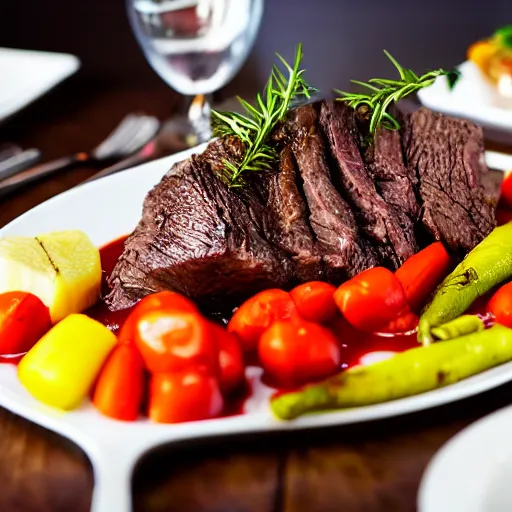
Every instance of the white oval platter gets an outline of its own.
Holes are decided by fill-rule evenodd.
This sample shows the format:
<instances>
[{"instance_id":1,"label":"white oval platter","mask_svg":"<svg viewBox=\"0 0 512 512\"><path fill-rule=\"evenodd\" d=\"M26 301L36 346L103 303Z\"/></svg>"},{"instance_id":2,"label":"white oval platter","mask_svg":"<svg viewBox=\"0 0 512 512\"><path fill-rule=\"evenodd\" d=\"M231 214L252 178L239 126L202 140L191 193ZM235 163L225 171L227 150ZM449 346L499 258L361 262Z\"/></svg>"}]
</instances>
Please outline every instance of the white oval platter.
<instances>
[{"instance_id":1,"label":"white oval platter","mask_svg":"<svg viewBox=\"0 0 512 512\"><path fill-rule=\"evenodd\" d=\"M248 378L253 381L253 395L246 403L243 415L174 425L157 425L145 419L130 423L119 422L102 416L88 402L72 412L62 412L41 404L25 391L18 381L15 366L0 363L0 405L77 443L89 456L93 465L95 482L92 506L93 512L128 512L131 508L130 486L132 469L140 456L150 448L166 443L188 439L231 434L333 426L379 419L408 413L440 405L480 393L512 380L512 363L508 363L456 384L424 394L378 405L306 416L291 422L279 422L272 417L268 408L268 401L271 391L259 382L257 368L247 368ZM172 164L202 150L203 146L114 175L73 189L51 199L28 212L0 230L0 236L9 235L33 236L43 232L79 228L89 235L95 244L101 246L131 231L139 220L143 200L147 192L168 170Z\"/></svg>"}]
</instances>

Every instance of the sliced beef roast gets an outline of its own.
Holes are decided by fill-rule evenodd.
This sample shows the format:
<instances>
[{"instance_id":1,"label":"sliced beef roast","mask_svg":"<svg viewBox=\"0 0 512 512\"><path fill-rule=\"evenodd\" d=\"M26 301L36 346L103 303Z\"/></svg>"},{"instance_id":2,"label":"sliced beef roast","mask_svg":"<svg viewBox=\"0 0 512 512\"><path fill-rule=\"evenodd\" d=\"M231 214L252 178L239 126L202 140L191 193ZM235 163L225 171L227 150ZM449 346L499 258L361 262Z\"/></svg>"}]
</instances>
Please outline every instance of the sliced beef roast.
<instances>
[{"instance_id":1,"label":"sliced beef roast","mask_svg":"<svg viewBox=\"0 0 512 512\"><path fill-rule=\"evenodd\" d=\"M477 245L495 226L494 210L481 184L481 174L487 172L483 157L483 131L471 122L451 118L422 108L410 115L404 124L402 140L407 164L418 180L422 206L422 223L435 239L444 241L452 250L462 255Z\"/></svg>"},{"instance_id":2,"label":"sliced beef roast","mask_svg":"<svg viewBox=\"0 0 512 512\"><path fill-rule=\"evenodd\" d=\"M328 277L335 281L343 280L377 264L374 248L360 234L351 208L339 194L331 181L329 168L326 160L324 143L319 132L318 113L314 105L307 105L297 109L292 113L290 126L293 152L297 161L310 214L310 223L318 241L318 246L328 270Z\"/></svg>"},{"instance_id":3,"label":"sliced beef roast","mask_svg":"<svg viewBox=\"0 0 512 512\"><path fill-rule=\"evenodd\" d=\"M416 253L418 246L415 236L415 224L419 216L420 208L415 191L417 180L416 176L411 174L405 165L403 159L400 135L398 131L379 129L374 138L374 143L369 145L364 152L365 161L374 181L377 192L388 205L392 212L406 239Z\"/></svg>"},{"instance_id":4,"label":"sliced beef roast","mask_svg":"<svg viewBox=\"0 0 512 512\"><path fill-rule=\"evenodd\" d=\"M260 236L258 228L251 218L250 211L244 202L218 178L204 162L195 156L176 165L148 195L144 203L143 218L125 244L125 248L109 280L112 290L106 301L114 310L128 307L147 294L167 289L178 291L200 302L214 297L221 302L228 296L230 301L237 302L260 289L286 285L291 278L286 259Z\"/></svg>"},{"instance_id":5,"label":"sliced beef roast","mask_svg":"<svg viewBox=\"0 0 512 512\"><path fill-rule=\"evenodd\" d=\"M262 174L249 174L246 178L244 187L239 190L239 195L244 201L248 209L252 222L258 227L260 235L271 245L291 259L291 271L293 275L290 284L322 278L321 258L316 248L313 234L308 222L308 214L306 202L299 187L295 160L290 147L284 146L276 171ZM236 161L241 159L241 146L238 139L218 139L210 143L200 158L208 163L215 174L220 172L226 160Z\"/></svg>"},{"instance_id":6,"label":"sliced beef roast","mask_svg":"<svg viewBox=\"0 0 512 512\"><path fill-rule=\"evenodd\" d=\"M300 282L321 279L323 273L321 259L312 231L309 225L309 215L306 202L297 183L298 178L296 164L292 151L288 146L281 151L279 172L273 173L262 182L267 194L264 231L271 242L286 253L292 260L294 267L295 281Z\"/></svg>"},{"instance_id":7,"label":"sliced beef roast","mask_svg":"<svg viewBox=\"0 0 512 512\"><path fill-rule=\"evenodd\" d=\"M364 164L356 140L356 128L353 110L341 102L326 102L321 105L320 122L323 130L327 137L333 158L337 165L333 165L331 170L334 180L342 189L344 196L355 209L358 223L371 240L376 243L381 255L387 264L393 268L397 268L408 258L414 254L417 248L412 231L405 232L396 213L377 191L375 183Z\"/></svg>"},{"instance_id":8,"label":"sliced beef roast","mask_svg":"<svg viewBox=\"0 0 512 512\"><path fill-rule=\"evenodd\" d=\"M420 209L415 191L418 181L416 175L410 173L403 160L400 132L383 129L378 129L373 144L369 145L365 152L365 159L376 184L376 188L387 203L400 210L414 220L418 217Z\"/></svg>"},{"instance_id":9,"label":"sliced beef roast","mask_svg":"<svg viewBox=\"0 0 512 512\"><path fill-rule=\"evenodd\" d=\"M109 279L111 291L105 300L113 310L129 307L147 294L169 289L180 292L203 304L224 312L261 289L272 287L288 288L296 283L314 279L322 279L337 283L379 263L395 267L434 237L462 255L473 248L495 225L492 200L487 198L481 183L484 173L482 131L471 123L448 118L423 109L401 120L402 133L379 131L372 146L361 155L353 112L339 103L324 103L296 108L283 127L280 143L284 143L278 170L261 175L248 175L243 189L230 189L218 176L227 160L235 163L242 158L244 147L237 138L224 138L212 141L202 155L192 157L174 166L146 197L141 221L126 242L124 251ZM429 233L426 239L413 237L419 225L424 225Z\"/></svg>"}]
</instances>

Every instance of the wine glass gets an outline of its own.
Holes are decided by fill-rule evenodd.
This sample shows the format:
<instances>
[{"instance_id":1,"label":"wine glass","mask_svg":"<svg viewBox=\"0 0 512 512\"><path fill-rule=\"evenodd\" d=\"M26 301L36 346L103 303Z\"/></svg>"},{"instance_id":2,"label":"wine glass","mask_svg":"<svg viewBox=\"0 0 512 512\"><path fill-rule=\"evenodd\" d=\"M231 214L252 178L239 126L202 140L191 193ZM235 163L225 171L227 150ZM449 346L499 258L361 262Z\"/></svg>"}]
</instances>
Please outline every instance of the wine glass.
<instances>
[{"instance_id":1,"label":"wine glass","mask_svg":"<svg viewBox=\"0 0 512 512\"><path fill-rule=\"evenodd\" d=\"M131 25L138 41L146 57L153 68L167 84L182 94L194 97L190 104L187 118L179 120L186 133L190 146L211 139L210 114L211 94L227 84L240 69L253 45L261 22L264 0L127 0L128 13Z\"/></svg>"}]
</instances>

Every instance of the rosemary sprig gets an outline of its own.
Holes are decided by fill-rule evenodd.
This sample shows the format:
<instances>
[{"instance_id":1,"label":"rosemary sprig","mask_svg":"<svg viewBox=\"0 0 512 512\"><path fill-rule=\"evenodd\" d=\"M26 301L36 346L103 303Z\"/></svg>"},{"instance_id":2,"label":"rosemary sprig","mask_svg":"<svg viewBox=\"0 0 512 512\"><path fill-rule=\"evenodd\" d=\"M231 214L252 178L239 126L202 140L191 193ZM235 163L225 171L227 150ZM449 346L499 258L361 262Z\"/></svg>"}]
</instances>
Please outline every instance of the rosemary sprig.
<instances>
[{"instance_id":1,"label":"rosemary sprig","mask_svg":"<svg viewBox=\"0 0 512 512\"><path fill-rule=\"evenodd\" d=\"M275 127L285 116L290 106L302 97L308 98L317 90L307 84L303 76L305 72L300 66L303 56L302 45L298 44L293 67L288 64L281 55L276 54L288 74L287 78L276 64L269 78L263 94L258 94L256 98L256 107L239 97L238 99L247 115L231 112L212 111L212 127L214 136L237 136L245 147L243 159L235 163L225 160L221 176L226 181L230 187L239 187L243 185L242 173L249 171L263 171L270 170L277 157L276 149L269 140L270 135Z\"/></svg>"},{"instance_id":2,"label":"rosemary sprig","mask_svg":"<svg viewBox=\"0 0 512 512\"><path fill-rule=\"evenodd\" d=\"M355 80L351 81L369 90L369 93L349 93L339 90L335 91L342 96L338 100L343 101L360 113L364 118L370 120L369 131L370 136L374 135L379 126L389 130L396 130L400 128L398 121L388 112L388 108L394 103L419 90L433 84L438 77L443 75L447 76L449 87L452 89L459 77L459 71L446 71L442 69L430 71L421 76L416 75L412 70L403 67L384 49L385 54L394 65L399 72L400 80L385 79L377 78L371 79L366 83Z\"/></svg>"}]
</instances>

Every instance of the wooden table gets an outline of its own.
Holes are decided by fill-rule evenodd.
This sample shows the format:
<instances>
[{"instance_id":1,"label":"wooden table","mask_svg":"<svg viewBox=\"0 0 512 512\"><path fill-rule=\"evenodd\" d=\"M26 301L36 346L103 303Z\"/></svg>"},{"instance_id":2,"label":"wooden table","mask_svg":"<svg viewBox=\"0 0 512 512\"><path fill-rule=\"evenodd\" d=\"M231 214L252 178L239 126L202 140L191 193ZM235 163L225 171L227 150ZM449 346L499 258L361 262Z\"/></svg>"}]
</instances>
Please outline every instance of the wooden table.
<instances>
[{"instance_id":1,"label":"wooden table","mask_svg":"<svg viewBox=\"0 0 512 512\"><path fill-rule=\"evenodd\" d=\"M290 434L257 435L201 441L162 448L141 461L133 476L134 510L156 512L253 512L330 512L405 512L414 511L419 480L428 462L445 441L471 422L512 402L511 384L468 400L404 417L341 428L334 428ZM48 159L92 147L104 138L125 113L136 110L144 110L165 119L178 109L179 99L166 87L155 80L153 85L123 89L96 88L73 79L36 104L0 127L0 141L13 141L40 148ZM93 477L89 461L82 451L71 443L0 408L0 510L4 512L17 511L86 512L90 506ZM68 172L26 188L0 201L0 227L37 204L87 178L95 169L85 168Z\"/></svg>"}]
</instances>

